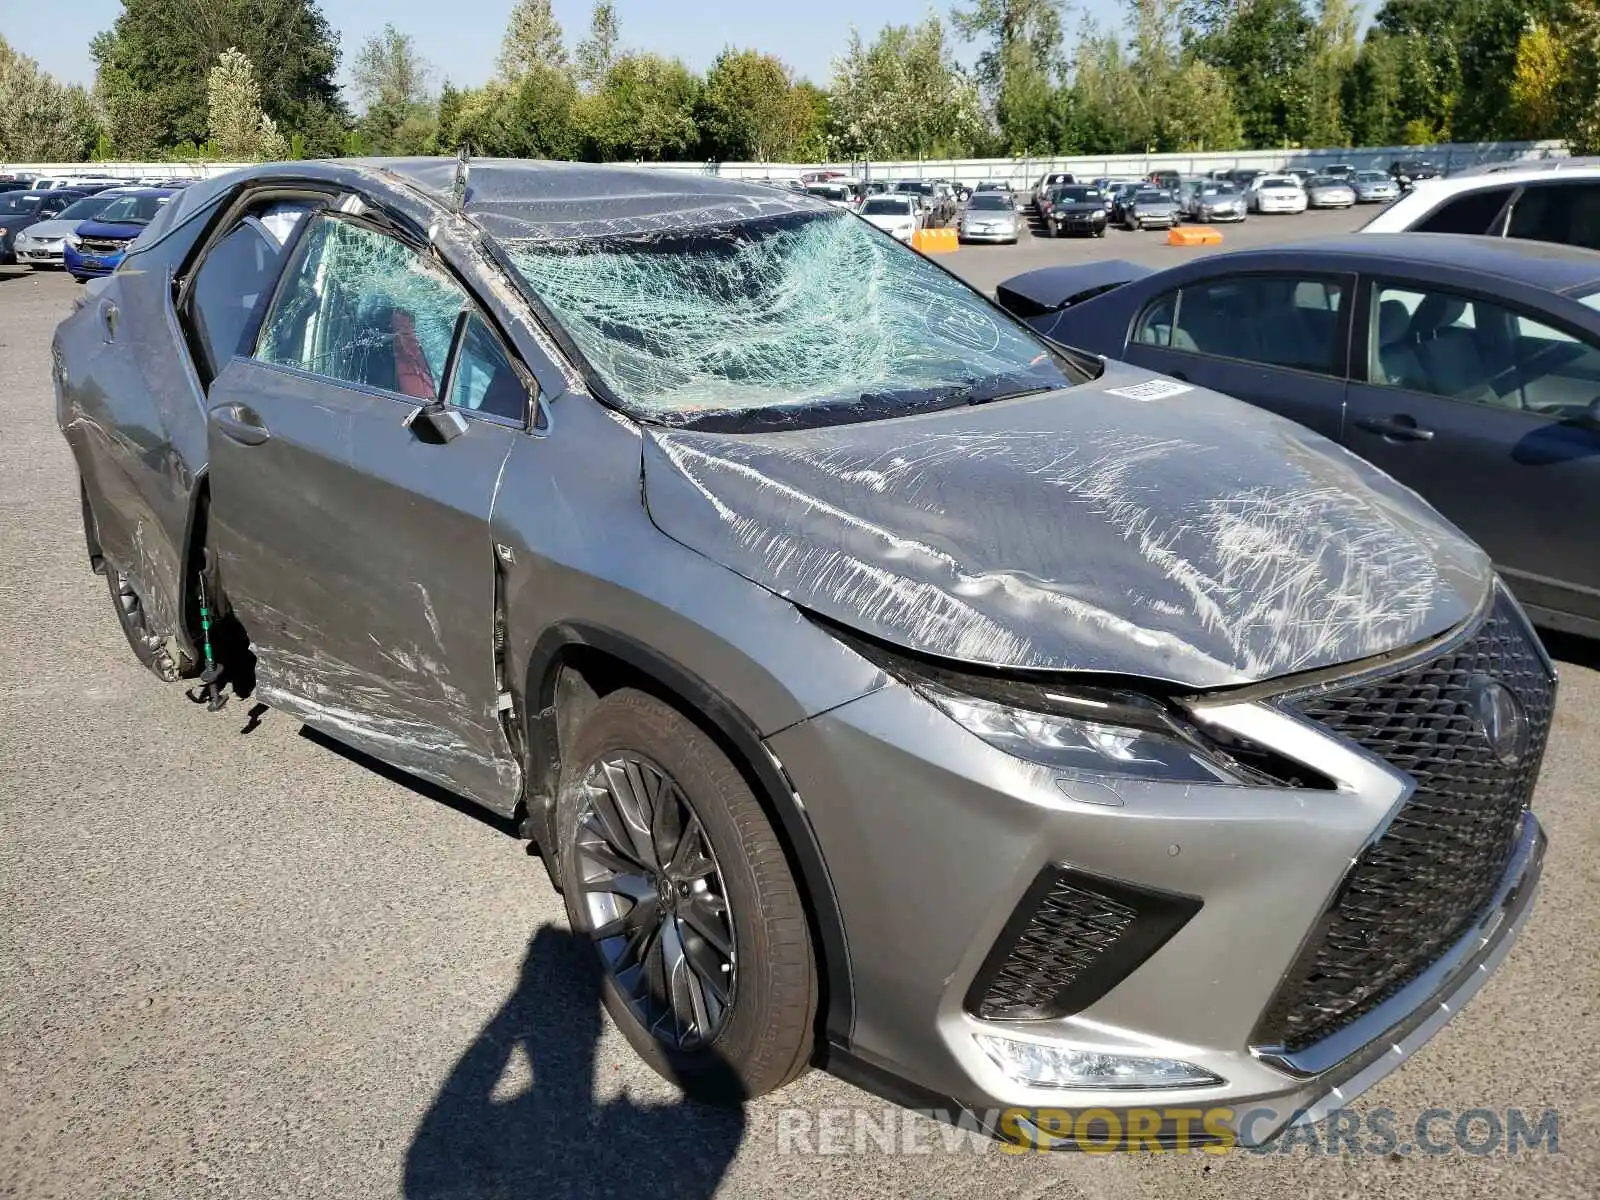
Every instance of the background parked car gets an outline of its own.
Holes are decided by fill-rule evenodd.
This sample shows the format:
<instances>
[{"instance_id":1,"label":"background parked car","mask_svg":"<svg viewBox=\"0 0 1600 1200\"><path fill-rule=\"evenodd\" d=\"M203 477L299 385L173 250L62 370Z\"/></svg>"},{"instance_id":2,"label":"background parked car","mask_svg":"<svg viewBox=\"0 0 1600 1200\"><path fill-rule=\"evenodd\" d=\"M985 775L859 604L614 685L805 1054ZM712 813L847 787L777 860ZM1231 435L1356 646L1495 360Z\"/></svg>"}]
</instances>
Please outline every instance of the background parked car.
<instances>
[{"instance_id":1,"label":"background parked car","mask_svg":"<svg viewBox=\"0 0 1600 1200\"><path fill-rule=\"evenodd\" d=\"M994 242L1015 243L1019 239L1021 222L1008 193L997 191L976 192L970 197L961 213L958 225L958 240L965 242Z\"/></svg>"},{"instance_id":2,"label":"background parked car","mask_svg":"<svg viewBox=\"0 0 1600 1200\"><path fill-rule=\"evenodd\" d=\"M998 299L1052 339L1221 391L1313 427L1414 488L1489 552L1535 618L1550 626L1600 637L1600 557L1593 540L1600 510L1600 252L1514 241L1432 234L1351 235L1311 244L1222 253L1156 273L1127 264L1046 268L1002 283ZM1124 283L1075 303L1073 297L1107 287L1107 266L1120 266Z\"/></svg>"},{"instance_id":3,"label":"background parked car","mask_svg":"<svg viewBox=\"0 0 1600 1200\"><path fill-rule=\"evenodd\" d=\"M120 264L128 247L144 230L176 190L168 188L128 188L97 216L85 221L65 239L63 265L78 282L85 282L90 278L111 274Z\"/></svg>"},{"instance_id":4,"label":"background parked car","mask_svg":"<svg viewBox=\"0 0 1600 1200\"><path fill-rule=\"evenodd\" d=\"M1087 185L1063 185L1050 190L1046 203L1042 206L1041 215L1047 235L1054 237L1069 233L1077 233L1103 238L1106 228L1107 216L1103 197L1099 190Z\"/></svg>"},{"instance_id":5,"label":"background parked car","mask_svg":"<svg viewBox=\"0 0 1600 1200\"><path fill-rule=\"evenodd\" d=\"M1543 241L1600 249L1600 167L1586 166L1557 171L1537 168L1423 181L1364 226L1365 232L1396 232L1410 230L1422 232L1465 233Z\"/></svg>"},{"instance_id":6,"label":"background parked car","mask_svg":"<svg viewBox=\"0 0 1600 1200\"><path fill-rule=\"evenodd\" d=\"M1143 181L1132 181L1117 186L1113 189L1111 197L1111 206L1108 213L1108 223L1115 225L1126 225L1128 218L1127 209L1133 198L1141 189L1146 189L1151 186Z\"/></svg>"},{"instance_id":7,"label":"background parked car","mask_svg":"<svg viewBox=\"0 0 1600 1200\"><path fill-rule=\"evenodd\" d=\"M16 263L15 239L25 230L41 221L48 220L56 216L74 201L82 197L84 193L61 189L43 191L35 190L16 191L0 194L0 263Z\"/></svg>"},{"instance_id":8,"label":"background parked car","mask_svg":"<svg viewBox=\"0 0 1600 1200\"><path fill-rule=\"evenodd\" d=\"M1410 159L1392 161L1388 172L1402 190L1408 190L1416 183L1440 177L1443 173L1437 166L1424 160Z\"/></svg>"},{"instance_id":9,"label":"background parked car","mask_svg":"<svg viewBox=\"0 0 1600 1200\"><path fill-rule=\"evenodd\" d=\"M1318 175L1306 182L1304 189L1308 207L1332 209L1352 207L1356 201L1356 193L1351 181L1341 176Z\"/></svg>"},{"instance_id":10,"label":"background parked car","mask_svg":"<svg viewBox=\"0 0 1600 1200\"><path fill-rule=\"evenodd\" d=\"M1388 203L1398 199L1401 193L1398 183L1384 172L1367 170L1356 172L1351 181L1354 190L1357 203Z\"/></svg>"},{"instance_id":11,"label":"background parked car","mask_svg":"<svg viewBox=\"0 0 1600 1200\"><path fill-rule=\"evenodd\" d=\"M1346 163L1337 163L1324 166L1317 173L1328 177L1348 179L1356 173L1356 169L1353 165Z\"/></svg>"},{"instance_id":12,"label":"background parked car","mask_svg":"<svg viewBox=\"0 0 1600 1200\"><path fill-rule=\"evenodd\" d=\"M1308 205L1307 193L1295 176L1287 174L1259 176L1253 180L1245 193L1248 211L1264 214L1304 213Z\"/></svg>"},{"instance_id":13,"label":"background parked car","mask_svg":"<svg viewBox=\"0 0 1600 1200\"><path fill-rule=\"evenodd\" d=\"M1170 228L1179 223L1178 205L1171 192L1164 189L1149 186L1138 189L1123 201L1124 225L1130 232L1151 228Z\"/></svg>"},{"instance_id":14,"label":"background parked car","mask_svg":"<svg viewBox=\"0 0 1600 1200\"><path fill-rule=\"evenodd\" d=\"M914 200L909 196L901 194L885 194L866 197L859 210L862 217L870 223L904 242L911 240L918 223L918 209Z\"/></svg>"},{"instance_id":15,"label":"background parked car","mask_svg":"<svg viewBox=\"0 0 1600 1200\"><path fill-rule=\"evenodd\" d=\"M1210 222L1240 222L1246 218L1246 207L1243 195L1231 182L1207 179L1193 180L1186 186L1181 202L1181 215L1187 220Z\"/></svg>"},{"instance_id":16,"label":"background parked car","mask_svg":"<svg viewBox=\"0 0 1600 1200\"><path fill-rule=\"evenodd\" d=\"M16 260L32 267L59 267L63 265L65 239L74 233L83 222L96 216L113 202L120 192L114 188L91 195L83 196L73 201L53 217L39 220L16 235L13 245Z\"/></svg>"}]
</instances>

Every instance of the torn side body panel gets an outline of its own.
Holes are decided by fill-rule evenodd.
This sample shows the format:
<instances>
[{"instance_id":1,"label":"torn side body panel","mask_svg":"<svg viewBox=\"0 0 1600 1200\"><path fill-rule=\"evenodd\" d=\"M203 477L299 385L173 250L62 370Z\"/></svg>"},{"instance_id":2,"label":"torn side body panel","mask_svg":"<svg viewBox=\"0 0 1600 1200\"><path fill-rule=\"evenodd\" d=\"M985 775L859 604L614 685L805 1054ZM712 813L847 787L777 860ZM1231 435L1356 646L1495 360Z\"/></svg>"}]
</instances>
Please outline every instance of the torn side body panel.
<instances>
[{"instance_id":1,"label":"torn side body panel","mask_svg":"<svg viewBox=\"0 0 1600 1200\"><path fill-rule=\"evenodd\" d=\"M1226 686L1342 663L1409 645L1456 625L1480 606L1492 576L1485 556L1412 494L1334 445L1280 418L1195 388L1150 401L1106 394L1152 378L1148 373L1113 363L1098 383L1027 399L893 420L795 432L734 436L654 429L646 435L646 496L652 518L665 533L803 606L914 651L993 667L1138 675L1192 687Z\"/></svg>"}]
</instances>

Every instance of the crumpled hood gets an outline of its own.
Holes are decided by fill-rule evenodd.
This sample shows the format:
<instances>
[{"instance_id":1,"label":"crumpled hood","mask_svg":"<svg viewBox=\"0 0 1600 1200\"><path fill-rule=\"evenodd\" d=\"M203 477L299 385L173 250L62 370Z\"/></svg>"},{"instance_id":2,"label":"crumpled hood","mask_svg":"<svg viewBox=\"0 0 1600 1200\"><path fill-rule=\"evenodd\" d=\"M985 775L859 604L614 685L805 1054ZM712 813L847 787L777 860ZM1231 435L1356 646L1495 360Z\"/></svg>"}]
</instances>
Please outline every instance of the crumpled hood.
<instances>
[{"instance_id":1,"label":"crumpled hood","mask_svg":"<svg viewBox=\"0 0 1600 1200\"><path fill-rule=\"evenodd\" d=\"M908 650L995 668L1122 673L1200 688L1252 682L1392 651L1444 632L1477 610L1493 579L1486 555L1411 492L1329 441L1270 413L1117 362L1099 380L1067 391L893 420L762 434L718 434L645 427L644 496L653 521L670 537L806 608Z\"/></svg>"}]
</instances>

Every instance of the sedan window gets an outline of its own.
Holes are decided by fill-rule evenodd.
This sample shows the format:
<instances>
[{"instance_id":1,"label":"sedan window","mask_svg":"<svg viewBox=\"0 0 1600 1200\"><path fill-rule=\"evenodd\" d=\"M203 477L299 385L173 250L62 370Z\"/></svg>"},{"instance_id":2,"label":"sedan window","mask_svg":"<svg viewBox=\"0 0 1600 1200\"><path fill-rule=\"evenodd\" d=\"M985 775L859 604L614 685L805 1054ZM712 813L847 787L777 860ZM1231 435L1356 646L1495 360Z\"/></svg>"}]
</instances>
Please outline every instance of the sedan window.
<instances>
[{"instance_id":1,"label":"sedan window","mask_svg":"<svg viewBox=\"0 0 1600 1200\"><path fill-rule=\"evenodd\" d=\"M465 303L465 294L449 276L388 235L352 222L324 215L308 230L261 340L257 358L426 401L436 400L457 317Z\"/></svg>"},{"instance_id":2,"label":"sedan window","mask_svg":"<svg viewBox=\"0 0 1600 1200\"><path fill-rule=\"evenodd\" d=\"M1493 407L1560 416L1581 416L1600 395L1600 346L1554 327L1538 317L1480 299L1441 291L1424 292L1401 287L1377 287L1369 340L1369 379L1375 383Z\"/></svg>"},{"instance_id":3,"label":"sedan window","mask_svg":"<svg viewBox=\"0 0 1600 1200\"><path fill-rule=\"evenodd\" d=\"M525 420L529 396L527 388L511 363L499 341L480 316L474 313L467 322L453 375L449 403L456 407L521 422Z\"/></svg>"},{"instance_id":4,"label":"sedan window","mask_svg":"<svg viewBox=\"0 0 1600 1200\"><path fill-rule=\"evenodd\" d=\"M1261 275L1215 279L1185 287L1175 307L1170 296L1147 309L1135 334L1136 341L1215 356L1329 375L1342 373L1338 334L1343 287L1338 281L1285 275Z\"/></svg>"},{"instance_id":5,"label":"sedan window","mask_svg":"<svg viewBox=\"0 0 1600 1200\"><path fill-rule=\"evenodd\" d=\"M254 315L275 281L285 242L295 223L309 210L304 203L278 202L259 207L210 248L194 273L186 311L193 333L201 375L209 382L235 354L245 350L241 343Z\"/></svg>"}]
</instances>

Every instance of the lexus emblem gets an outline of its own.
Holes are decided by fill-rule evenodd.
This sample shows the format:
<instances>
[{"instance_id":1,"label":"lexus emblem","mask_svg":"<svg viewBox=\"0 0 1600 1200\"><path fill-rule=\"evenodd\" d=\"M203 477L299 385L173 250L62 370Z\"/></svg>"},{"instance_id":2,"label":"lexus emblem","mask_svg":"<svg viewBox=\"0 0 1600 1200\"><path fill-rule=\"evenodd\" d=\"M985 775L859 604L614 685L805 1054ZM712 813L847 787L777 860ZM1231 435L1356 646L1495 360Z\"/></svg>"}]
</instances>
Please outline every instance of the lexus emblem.
<instances>
[{"instance_id":1,"label":"lexus emblem","mask_svg":"<svg viewBox=\"0 0 1600 1200\"><path fill-rule=\"evenodd\" d=\"M1529 736L1528 720L1520 702L1512 691L1499 682L1479 676L1471 683L1470 694L1473 719L1498 759L1508 766L1519 761L1526 749Z\"/></svg>"}]
</instances>

